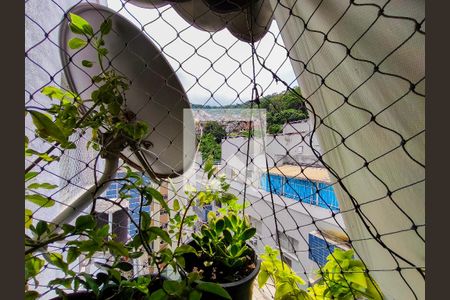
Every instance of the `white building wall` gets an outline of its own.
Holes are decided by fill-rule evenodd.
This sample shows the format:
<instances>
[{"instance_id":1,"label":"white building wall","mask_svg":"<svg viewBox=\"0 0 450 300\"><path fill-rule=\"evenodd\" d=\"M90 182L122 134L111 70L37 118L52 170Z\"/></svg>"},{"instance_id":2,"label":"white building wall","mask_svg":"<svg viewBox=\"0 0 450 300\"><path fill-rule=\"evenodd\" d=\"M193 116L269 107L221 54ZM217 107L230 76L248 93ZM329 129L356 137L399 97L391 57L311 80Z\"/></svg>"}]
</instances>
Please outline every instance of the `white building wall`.
<instances>
[{"instance_id":1,"label":"white building wall","mask_svg":"<svg viewBox=\"0 0 450 300\"><path fill-rule=\"evenodd\" d=\"M345 228L341 215L332 216L332 212L327 209L297 201L286 197L273 194L276 214L280 231L285 231L288 236L295 239L298 243L294 252L285 251L286 256L292 261L292 266L295 272L307 280L305 273L311 275L313 271L318 269L318 265L308 257L308 236L310 232L319 229L342 236ZM269 168L286 164L319 164L312 150L311 145L320 153L321 149L315 136L310 142L312 124L310 119L306 122L301 122L284 125L283 133L275 135L267 135L264 148L267 154ZM262 228L258 234L262 240L258 244L258 251L263 253L265 244L276 248L275 236L276 232L272 208L270 193L261 189L260 180L262 174L266 173L265 158L251 147L249 156L259 162L259 167L250 164L251 174L247 189L247 201L252 204L245 212L254 220L263 222L257 226ZM222 141L222 170L232 182L230 190L243 200L243 195L245 175L245 165L248 139L244 137L228 138ZM315 224L311 223L314 218Z\"/></svg>"},{"instance_id":2,"label":"white building wall","mask_svg":"<svg viewBox=\"0 0 450 300\"><path fill-rule=\"evenodd\" d=\"M292 267L294 271L304 279L308 279L305 273L312 279L312 272L318 269L318 265L308 257L309 253L308 238L309 233L318 229L332 233L342 234L345 229L345 225L340 214L333 217L330 210L301 202L281 196L273 194L273 198L278 224L278 231L285 231L288 236L295 239L298 243L295 249L295 253L291 251L283 251L292 262ZM256 189L252 187L248 187L246 201L251 204L244 212L254 219L262 222L261 231L257 233L261 239L258 243L257 251L260 253L264 252L264 246L269 245L272 247L277 247L276 240L276 230L274 220L270 193L260 189ZM243 190L244 188L242 183L233 181L231 185L230 191L238 196L241 201L243 200ZM315 224L312 223L314 218Z\"/></svg>"}]
</instances>

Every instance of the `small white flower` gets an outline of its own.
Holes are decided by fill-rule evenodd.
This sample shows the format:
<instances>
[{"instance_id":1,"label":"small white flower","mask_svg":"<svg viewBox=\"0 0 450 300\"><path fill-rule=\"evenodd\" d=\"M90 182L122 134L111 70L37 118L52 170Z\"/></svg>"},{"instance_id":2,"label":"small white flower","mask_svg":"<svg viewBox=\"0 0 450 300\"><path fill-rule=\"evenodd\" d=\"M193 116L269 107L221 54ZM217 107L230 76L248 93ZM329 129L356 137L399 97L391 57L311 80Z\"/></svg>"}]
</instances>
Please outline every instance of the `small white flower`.
<instances>
[{"instance_id":1,"label":"small white flower","mask_svg":"<svg viewBox=\"0 0 450 300\"><path fill-rule=\"evenodd\" d=\"M185 189L185 193L187 194L194 193L196 192L196 188L193 186L189 184L186 184L184 188Z\"/></svg>"},{"instance_id":2,"label":"small white flower","mask_svg":"<svg viewBox=\"0 0 450 300\"><path fill-rule=\"evenodd\" d=\"M216 192L221 190L221 183L220 181L216 179L212 179L209 184L208 186L211 191Z\"/></svg>"}]
</instances>

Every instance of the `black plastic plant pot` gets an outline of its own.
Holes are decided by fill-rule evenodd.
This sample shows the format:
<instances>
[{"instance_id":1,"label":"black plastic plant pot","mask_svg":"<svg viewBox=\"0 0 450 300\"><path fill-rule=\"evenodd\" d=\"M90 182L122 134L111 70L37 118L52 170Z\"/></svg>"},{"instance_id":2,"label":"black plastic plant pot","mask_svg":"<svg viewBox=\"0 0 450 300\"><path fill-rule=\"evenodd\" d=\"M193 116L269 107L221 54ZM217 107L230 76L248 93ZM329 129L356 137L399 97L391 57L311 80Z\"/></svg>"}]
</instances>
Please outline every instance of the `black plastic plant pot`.
<instances>
[{"instance_id":1,"label":"black plastic plant pot","mask_svg":"<svg viewBox=\"0 0 450 300\"><path fill-rule=\"evenodd\" d=\"M66 299L71 300L89 300L108 299L115 300L120 299L139 300L143 300L146 298L145 294L136 291L131 294L117 294L117 287L119 286L112 285L111 288L101 291L99 296L97 297L93 292L89 291L82 291L71 293L66 295ZM156 278L156 274L152 274L153 280L149 286L148 286L150 294L151 293L161 288L163 283L163 279L158 279L154 280ZM59 296L51 299L49 300L64 300Z\"/></svg>"},{"instance_id":2,"label":"black plastic plant pot","mask_svg":"<svg viewBox=\"0 0 450 300\"><path fill-rule=\"evenodd\" d=\"M255 269L248 275L244 278L238 281L229 283L224 283L220 284L230 295L233 300L251 300L253 292L253 283L259 272L260 268L260 261L256 258L255 265ZM217 296L206 293L204 293L201 299L204 300L217 300Z\"/></svg>"},{"instance_id":3,"label":"black plastic plant pot","mask_svg":"<svg viewBox=\"0 0 450 300\"><path fill-rule=\"evenodd\" d=\"M261 263L258 259L254 250L251 246L247 244L249 248L253 249L253 259L252 263L255 263L255 268L247 275L243 278L239 280L232 282L222 283L218 282L230 295L233 300L251 300L253 292L253 283L259 272ZM197 255L190 253L184 255L186 263L186 271L189 272L192 270L195 261L198 261ZM219 300L217 295L212 294L205 292L202 295L201 300ZM187 243L195 248L195 241L190 241Z\"/></svg>"},{"instance_id":4,"label":"black plastic plant pot","mask_svg":"<svg viewBox=\"0 0 450 300\"><path fill-rule=\"evenodd\" d=\"M97 299L94 293L85 291L81 291L79 292L71 293L66 295L66 299L71 300L83 299L84 300L95 300ZM59 297L56 297L49 300L61 300L64 298L57 296Z\"/></svg>"}]
</instances>

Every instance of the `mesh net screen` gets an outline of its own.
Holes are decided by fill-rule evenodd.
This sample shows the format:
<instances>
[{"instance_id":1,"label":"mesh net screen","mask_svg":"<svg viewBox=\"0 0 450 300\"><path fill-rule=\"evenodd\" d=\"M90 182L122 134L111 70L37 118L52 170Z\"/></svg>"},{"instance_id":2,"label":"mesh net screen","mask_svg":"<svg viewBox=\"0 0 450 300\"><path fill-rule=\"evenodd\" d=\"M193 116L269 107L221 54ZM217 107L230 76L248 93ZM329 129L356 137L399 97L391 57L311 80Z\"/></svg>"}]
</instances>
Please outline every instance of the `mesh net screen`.
<instances>
[{"instance_id":1,"label":"mesh net screen","mask_svg":"<svg viewBox=\"0 0 450 300\"><path fill-rule=\"evenodd\" d=\"M425 176L424 149L425 130L424 119L425 89L424 51L425 30L424 1L324 1L262 0L243 5L249 1L128 1L122 0L90 1L27 0L25 14L26 41L25 56L26 72L25 107L43 111L51 106L52 100L41 93L43 87L50 85L77 92L88 97L96 83L85 81L92 76L80 67L80 56L62 42L59 27L69 22L68 10L83 3L90 12L89 17L103 21L107 16L101 7L108 7L113 14L129 21L116 28L114 22L109 44L115 49L108 55L107 66L130 77L138 104L128 104L139 114L151 116L151 134L158 143L150 146L151 160L143 159L154 173L171 173L173 178L157 180L145 173L146 183L160 191L170 207L175 199L188 200L183 191L188 184L200 189L204 184L204 152L213 153L218 174L224 174L231 185L230 190L247 206L244 211L258 232L251 243L259 255L266 245L279 249L282 260L308 284L314 284L317 275L335 249L352 249L367 271L377 282L386 299L423 299L425 282L424 248L425 244L424 190ZM37 192L54 204L43 208L26 201L33 224L41 220L51 222L64 208L73 207L73 216L94 213L99 224L109 224L118 241L126 242L138 234L139 210L149 211L154 223L165 229L172 215L156 203L145 206L139 194L129 190L127 199L120 199L121 181L114 181L86 207L79 209L72 202L96 186L109 165L99 152L86 148L92 132L79 130L70 137L77 149L65 149L38 137L29 114L25 121L29 147L60 159L49 162L34 155L25 157L26 172L39 172L34 180L58 186L50 190L41 189ZM37 289L45 300L56 296L48 282L62 273L47 262L38 276ZM122 152L118 165L114 167L115 178L121 178L128 165L140 172L148 171L131 150ZM92 260L79 258L69 267L77 272L95 273L98 267L92 261L109 261L110 255L98 252ZM224 133L220 140L211 142L216 150L202 148L203 133L210 122L217 122ZM273 299L275 290L271 283L260 289L255 282L253 299ZM195 153L188 151L187 158L179 154L182 138L195 140ZM132 276L148 273L149 268L144 258L133 262ZM193 208L200 222L206 220L208 211L218 209L215 205ZM195 121L195 129L184 124L192 120L182 119L186 109ZM63 244L53 243L52 250L67 254ZM67 70L78 75L67 78ZM183 164L190 165L189 171L183 171ZM149 45L148 49L133 44ZM158 250L162 245L151 245Z\"/></svg>"}]
</instances>

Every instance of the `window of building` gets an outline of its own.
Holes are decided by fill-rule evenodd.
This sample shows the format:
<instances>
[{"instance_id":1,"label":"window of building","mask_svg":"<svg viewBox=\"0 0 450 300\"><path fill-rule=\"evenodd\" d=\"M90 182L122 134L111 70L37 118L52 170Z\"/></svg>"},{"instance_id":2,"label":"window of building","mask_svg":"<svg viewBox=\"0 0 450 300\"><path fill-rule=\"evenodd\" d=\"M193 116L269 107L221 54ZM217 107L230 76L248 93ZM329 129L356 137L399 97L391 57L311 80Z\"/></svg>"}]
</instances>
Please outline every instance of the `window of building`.
<instances>
[{"instance_id":1,"label":"window of building","mask_svg":"<svg viewBox=\"0 0 450 300\"><path fill-rule=\"evenodd\" d=\"M296 249L297 247L298 249L298 241L292 237L289 236L285 233L278 231L278 233L280 240L280 247L289 252L295 253Z\"/></svg>"},{"instance_id":2,"label":"window of building","mask_svg":"<svg viewBox=\"0 0 450 300\"><path fill-rule=\"evenodd\" d=\"M344 242L346 241L341 241L337 238L327 237L329 236L318 231L314 231L309 234L308 240L309 248L309 259L315 261L319 266L323 266L326 264L328 255L329 255L336 249L334 248L339 248L343 250L348 250L351 248Z\"/></svg>"},{"instance_id":3,"label":"window of building","mask_svg":"<svg viewBox=\"0 0 450 300\"><path fill-rule=\"evenodd\" d=\"M126 242L128 239L128 216L126 212L121 209L111 213L96 213L95 218L97 223L97 227L100 228L105 225L109 225L110 229L110 233L114 234L116 236L115 241Z\"/></svg>"},{"instance_id":4,"label":"window of building","mask_svg":"<svg viewBox=\"0 0 450 300\"><path fill-rule=\"evenodd\" d=\"M256 227L256 232L257 234L261 234L262 232L262 224L261 220L259 220L253 217L249 216L249 219L251 224L255 229Z\"/></svg>"},{"instance_id":5,"label":"window of building","mask_svg":"<svg viewBox=\"0 0 450 300\"><path fill-rule=\"evenodd\" d=\"M283 262L287 264L288 266L292 268L292 260L286 256L284 255L282 255L282 258L281 258Z\"/></svg>"}]
</instances>

